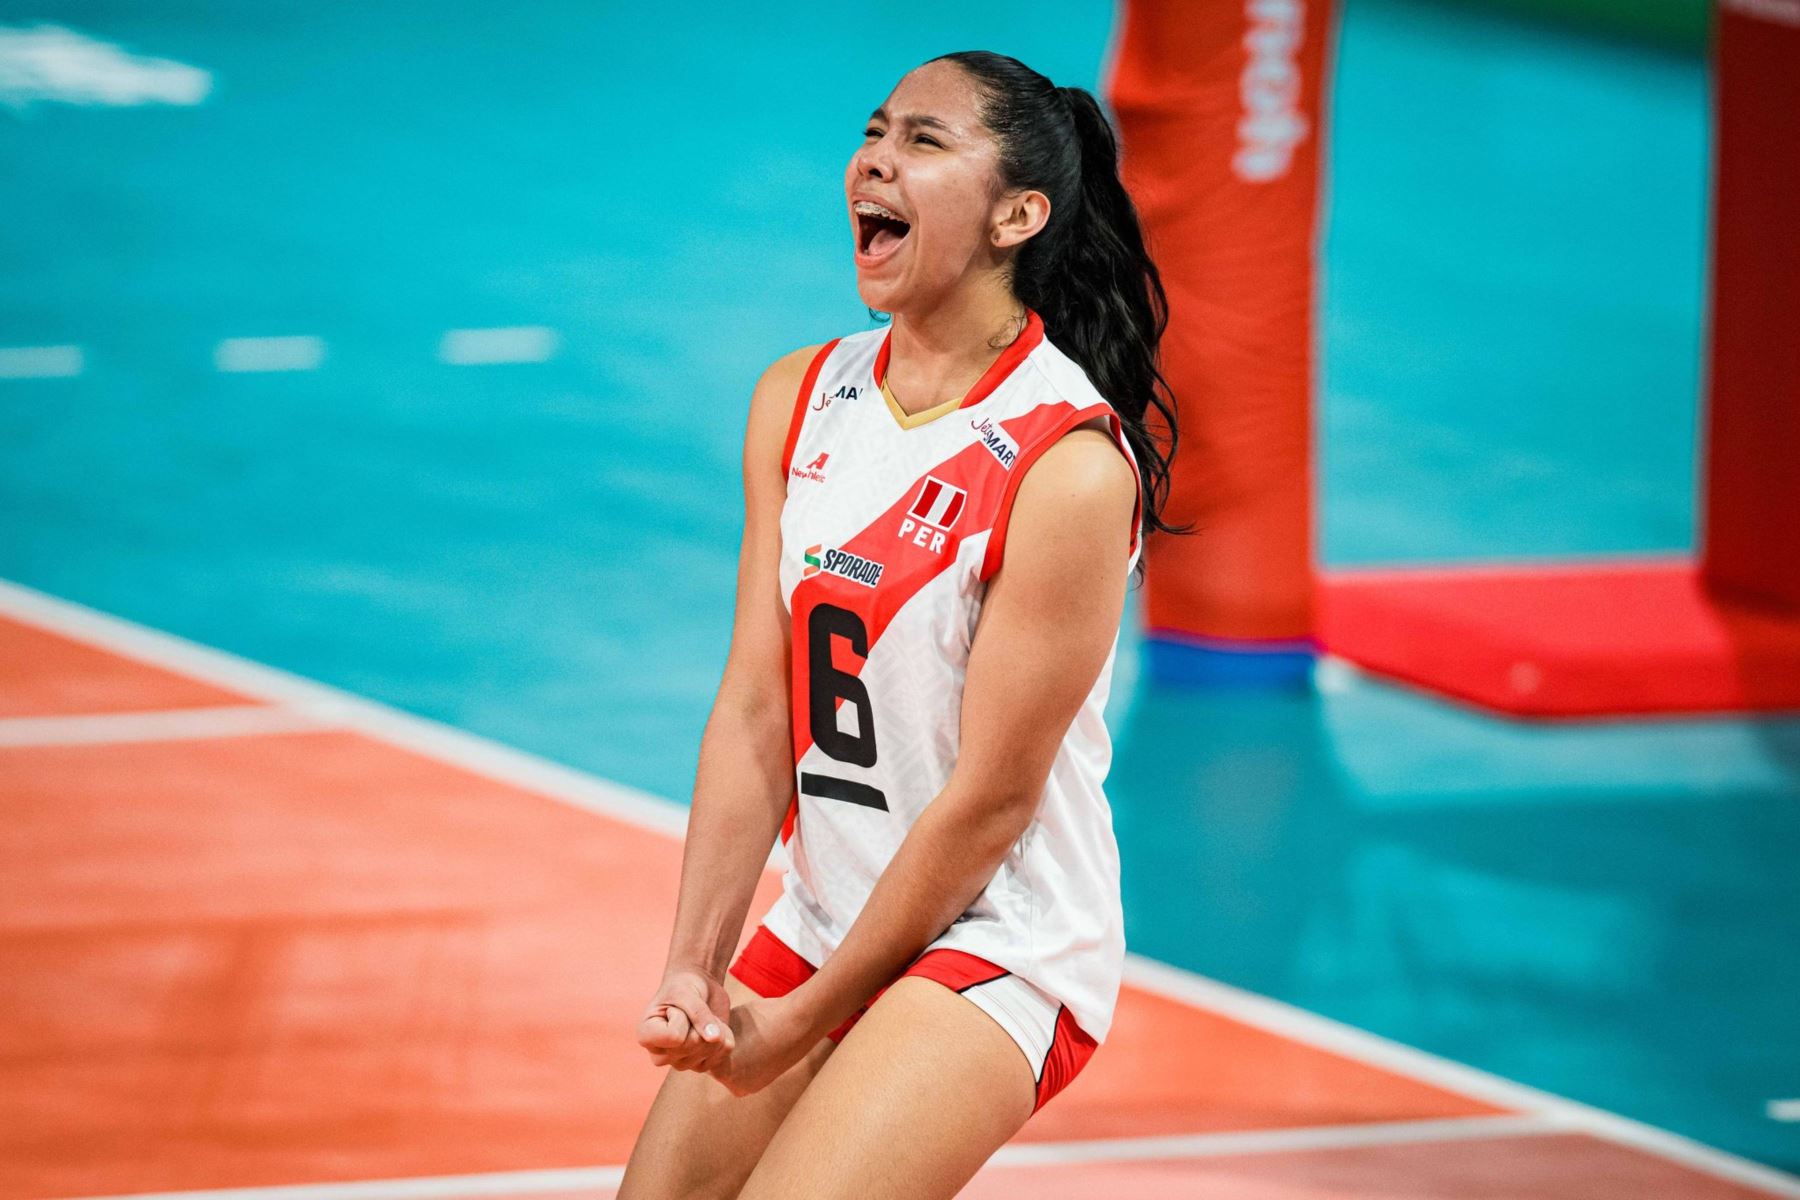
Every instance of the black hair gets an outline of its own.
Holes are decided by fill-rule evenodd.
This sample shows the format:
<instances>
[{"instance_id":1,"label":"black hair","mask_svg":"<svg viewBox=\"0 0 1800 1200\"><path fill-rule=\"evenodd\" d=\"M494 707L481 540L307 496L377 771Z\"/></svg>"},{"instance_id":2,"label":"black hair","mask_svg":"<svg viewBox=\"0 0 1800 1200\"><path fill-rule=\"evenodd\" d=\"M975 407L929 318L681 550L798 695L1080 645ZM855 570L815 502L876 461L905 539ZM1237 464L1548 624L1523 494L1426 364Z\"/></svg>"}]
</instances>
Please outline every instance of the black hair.
<instances>
[{"instance_id":1,"label":"black hair","mask_svg":"<svg viewBox=\"0 0 1800 1200\"><path fill-rule=\"evenodd\" d=\"M1012 290L1018 299L1041 315L1047 336L1077 363L1117 413L1140 468L1144 531L1188 532L1191 527L1170 525L1163 516L1178 435L1173 393L1159 366L1159 344L1168 324L1168 301L1157 267L1148 253L1137 210L1120 177L1118 137L1096 98L1083 88L1061 87L1015 58L987 51L961 51L929 60L954 62L973 77L982 91L981 118L998 143L1002 188L1040 190L1051 200L1051 215L1045 227L1019 248L1013 261Z\"/></svg>"}]
</instances>

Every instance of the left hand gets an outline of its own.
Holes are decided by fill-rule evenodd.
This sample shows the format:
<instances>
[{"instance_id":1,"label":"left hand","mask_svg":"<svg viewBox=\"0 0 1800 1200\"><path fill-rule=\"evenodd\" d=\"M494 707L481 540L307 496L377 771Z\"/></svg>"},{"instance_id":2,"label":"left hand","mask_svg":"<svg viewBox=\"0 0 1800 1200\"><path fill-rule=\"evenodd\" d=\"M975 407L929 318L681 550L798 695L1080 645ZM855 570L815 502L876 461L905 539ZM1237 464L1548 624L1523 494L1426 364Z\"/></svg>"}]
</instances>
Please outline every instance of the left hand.
<instances>
[{"instance_id":1,"label":"left hand","mask_svg":"<svg viewBox=\"0 0 1800 1200\"><path fill-rule=\"evenodd\" d=\"M707 1070L736 1096L746 1096L761 1090L802 1059L815 1042L790 997L762 998L758 997L736 1004L730 1012L730 1026L735 1039L735 1047Z\"/></svg>"}]
</instances>

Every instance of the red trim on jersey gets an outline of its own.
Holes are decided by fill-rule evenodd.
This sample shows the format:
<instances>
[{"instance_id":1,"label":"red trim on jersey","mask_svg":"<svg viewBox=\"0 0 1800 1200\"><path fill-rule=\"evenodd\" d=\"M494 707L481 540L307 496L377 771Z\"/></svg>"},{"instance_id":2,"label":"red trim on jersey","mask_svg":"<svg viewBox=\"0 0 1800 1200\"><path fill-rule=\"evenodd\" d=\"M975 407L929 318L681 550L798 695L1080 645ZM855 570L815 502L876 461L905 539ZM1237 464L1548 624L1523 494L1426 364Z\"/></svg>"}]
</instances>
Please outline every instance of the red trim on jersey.
<instances>
[{"instance_id":1,"label":"red trim on jersey","mask_svg":"<svg viewBox=\"0 0 1800 1200\"><path fill-rule=\"evenodd\" d=\"M978 403L994 391L1044 338L1044 329L1041 317L1035 310L1027 307L1026 325L1016 339L1004 349L962 400L958 407L966 408ZM891 326L878 349L873 368L873 377L878 388L883 383L888 365L892 332Z\"/></svg>"},{"instance_id":2,"label":"red trim on jersey","mask_svg":"<svg viewBox=\"0 0 1800 1200\"><path fill-rule=\"evenodd\" d=\"M784 996L809 979L818 969L760 924L728 971L764 998ZM893 983L909 974L932 979L957 992L1009 975L1005 969L981 957L948 947L927 949L868 1001L827 1035L835 1042L841 1039ZM1060 1019L1056 1037L1063 1036Z\"/></svg>"},{"instance_id":3,"label":"red trim on jersey","mask_svg":"<svg viewBox=\"0 0 1800 1200\"><path fill-rule=\"evenodd\" d=\"M784 817L779 836L782 844L786 845L791 838L797 823L799 807L799 795L797 786Z\"/></svg>"},{"instance_id":4,"label":"red trim on jersey","mask_svg":"<svg viewBox=\"0 0 1800 1200\"><path fill-rule=\"evenodd\" d=\"M781 470L784 486L789 481L792 457L803 426L811 393L824 364L831 352L841 340L839 336L822 345L809 364L798 389L782 455ZM791 836L798 814L798 792L791 799L783 821L780 837L784 845Z\"/></svg>"},{"instance_id":5,"label":"red trim on jersey","mask_svg":"<svg viewBox=\"0 0 1800 1200\"><path fill-rule=\"evenodd\" d=\"M1018 487L1031 465L1065 433L1082 423L1099 416L1107 416L1114 441L1137 473L1136 461L1123 437L1121 424L1116 413L1109 404L1102 403L1070 411L1053 426L1034 440L1019 439L1022 446L1018 459L1009 474L992 527L980 574L980 579L987 580L999 569L1003 557L1005 538L1011 511ZM1136 550L1142 503L1141 486L1135 505L1129 550ZM1001 423L1012 434L1013 421Z\"/></svg>"},{"instance_id":6,"label":"red trim on jersey","mask_svg":"<svg viewBox=\"0 0 1800 1200\"><path fill-rule=\"evenodd\" d=\"M1109 428L1114 440L1128 460L1138 481L1134 503L1134 509L1128 553L1137 552L1143 516L1143 492L1141 471L1136 457L1124 433L1121 420L1115 410L1109 414Z\"/></svg>"},{"instance_id":7,"label":"red trim on jersey","mask_svg":"<svg viewBox=\"0 0 1800 1200\"><path fill-rule=\"evenodd\" d=\"M1066 1006L1060 1006L1052 1042L1046 1057L1038 1085L1033 1114L1066 1086L1085 1065L1097 1047L1096 1041L1081 1029Z\"/></svg>"},{"instance_id":8,"label":"red trim on jersey","mask_svg":"<svg viewBox=\"0 0 1800 1200\"><path fill-rule=\"evenodd\" d=\"M812 389L822 369L824 362L841 338L835 338L822 346L811 361L799 387L782 455L781 470L784 483L788 477L792 458L802 427Z\"/></svg>"}]
</instances>

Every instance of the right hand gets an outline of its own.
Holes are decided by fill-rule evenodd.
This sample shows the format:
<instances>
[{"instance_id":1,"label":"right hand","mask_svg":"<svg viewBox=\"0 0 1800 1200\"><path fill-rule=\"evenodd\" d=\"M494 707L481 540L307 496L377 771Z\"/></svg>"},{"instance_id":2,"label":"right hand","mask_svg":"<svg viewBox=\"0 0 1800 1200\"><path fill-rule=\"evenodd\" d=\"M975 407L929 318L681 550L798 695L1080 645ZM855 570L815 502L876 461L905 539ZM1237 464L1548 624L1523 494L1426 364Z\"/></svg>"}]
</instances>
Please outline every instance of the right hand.
<instances>
[{"instance_id":1,"label":"right hand","mask_svg":"<svg viewBox=\"0 0 1800 1200\"><path fill-rule=\"evenodd\" d=\"M683 1070L705 1071L725 1060L736 1043L730 1024L730 1000L722 981L695 967L670 968L646 1009L638 1027L638 1041L649 1052L653 1062Z\"/></svg>"}]
</instances>

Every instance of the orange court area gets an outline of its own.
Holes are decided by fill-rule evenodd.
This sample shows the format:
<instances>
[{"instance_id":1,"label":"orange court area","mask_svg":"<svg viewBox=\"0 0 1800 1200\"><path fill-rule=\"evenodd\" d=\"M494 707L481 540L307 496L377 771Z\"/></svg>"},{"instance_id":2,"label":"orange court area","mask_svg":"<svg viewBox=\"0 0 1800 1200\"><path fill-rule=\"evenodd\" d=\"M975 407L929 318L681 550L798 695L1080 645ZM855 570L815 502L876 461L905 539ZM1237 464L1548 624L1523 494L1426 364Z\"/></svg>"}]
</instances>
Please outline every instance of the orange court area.
<instances>
[{"instance_id":1,"label":"orange court area","mask_svg":"<svg viewBox=\"0 0 1800 1200\"><path fill-rule=\"evenodd\" d=\"M486 758L469 736L350 699L335 708L328 690L14 588L0 623L0 865L0 1198L93 1197L276 1188L275 1197L610 1195L662 1073L633 1042L633 1026L662 966L680 866L679 808L656 828L643 803L600 781L577 782L500 747ZM1302 1016L1285 1032L1277 1008L1203 1001L1211 984L1137 962L1111 1035L1088 1067L966 1190L968 1197L1230 1197L1234 1200L1313 1200L1395 1196L1587 1198L1664 1195L1706 1200L1769 1195L1736 1160L1521 1090ZM752 920L776 894L774 873L765 875ZM244 723L246 706L280 721Z\"/></svg>"}]
</instances>

